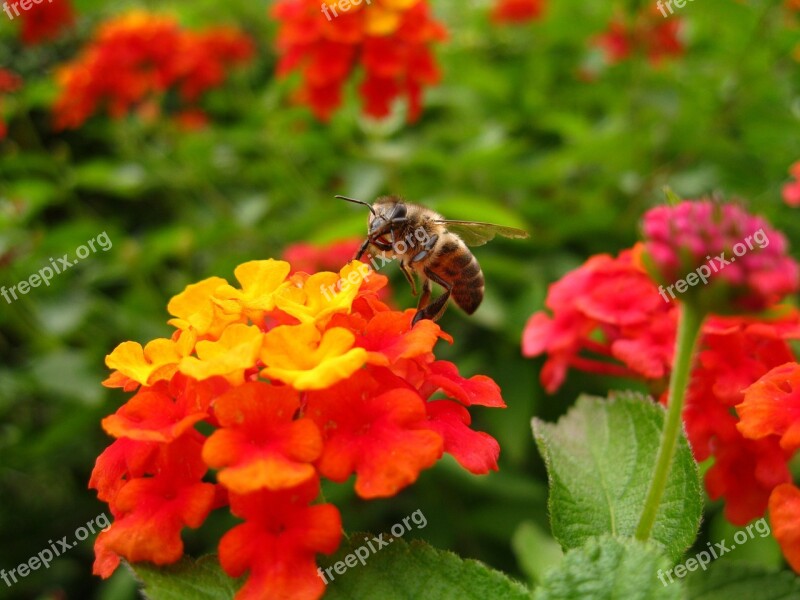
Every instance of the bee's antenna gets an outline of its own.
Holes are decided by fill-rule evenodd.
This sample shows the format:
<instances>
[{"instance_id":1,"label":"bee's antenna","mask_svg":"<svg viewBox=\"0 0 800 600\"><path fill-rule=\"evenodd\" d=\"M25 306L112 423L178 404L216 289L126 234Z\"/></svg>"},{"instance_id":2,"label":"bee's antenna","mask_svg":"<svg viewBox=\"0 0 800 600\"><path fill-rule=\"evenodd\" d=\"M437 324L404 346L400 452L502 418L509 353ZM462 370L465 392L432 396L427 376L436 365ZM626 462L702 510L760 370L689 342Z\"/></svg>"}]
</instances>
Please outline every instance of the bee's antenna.
<instances>
[{"instance_id":1,"label":"bee's antenna","mask_svg":"<svg viewBox=\"0 0 800 600\"><path fill-rule=\"evenodd\" d=\"M377 216L374 210L371 205L363 201L347 197L340 195L336 195L335 198L345 200L354 203L363 205L367 207L374 216Z\"/></svg>"}]
</instances>

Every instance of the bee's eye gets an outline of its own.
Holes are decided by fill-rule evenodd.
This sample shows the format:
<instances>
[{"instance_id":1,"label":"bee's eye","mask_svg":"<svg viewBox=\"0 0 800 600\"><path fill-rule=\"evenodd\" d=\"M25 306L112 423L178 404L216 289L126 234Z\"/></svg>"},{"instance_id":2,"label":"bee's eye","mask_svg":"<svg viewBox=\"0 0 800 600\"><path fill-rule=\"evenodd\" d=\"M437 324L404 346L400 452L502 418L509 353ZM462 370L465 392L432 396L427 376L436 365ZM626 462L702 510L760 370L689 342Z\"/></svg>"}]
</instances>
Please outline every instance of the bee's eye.
<instances>
[{"instance_id":1,"label":"bee's eye","mask_svg":"<svg viewBox=\"0 0 800 600\"><path fill-rule=\"evenodd\" d=\"M407 217L407 208L405 204L397 203L394 208L391 217L393 219L399 219Z\"/></svg>"},{"instance_id":2,"label":"bee's eye","mask_svg":"<svg viewBox=\"0 0 800 600\"><path fill-rule=\"evenodd\" d=\"M369 223L369 233L371 234L383 228L386 224L386 220L382 217L376 217Z\"/></svg>"}]
</instances>

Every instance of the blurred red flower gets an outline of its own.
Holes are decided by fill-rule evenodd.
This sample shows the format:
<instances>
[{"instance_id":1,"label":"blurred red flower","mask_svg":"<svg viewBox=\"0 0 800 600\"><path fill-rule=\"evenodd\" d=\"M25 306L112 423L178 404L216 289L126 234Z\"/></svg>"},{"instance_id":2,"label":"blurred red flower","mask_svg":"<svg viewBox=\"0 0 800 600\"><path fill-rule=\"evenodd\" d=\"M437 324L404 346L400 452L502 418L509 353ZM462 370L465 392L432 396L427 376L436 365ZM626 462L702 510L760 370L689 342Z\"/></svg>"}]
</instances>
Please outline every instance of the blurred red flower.
<instances>
[{"instance_id":1,"label":"blurred red flower","mask_svg":"<svg viewBox=\"0 0 800 600\"><path fill-rule=\"evenodd\" d=\"M29 9L20 11L19 17L21 21L21 37L24 44L31 45L38 44L58 37L63 30L73 27L75 20L75 14L70 0L48 0L47 2L33 3Z\"/></svg>"},{"instance_id":2,"label":"blurred red flower","mask_svg":"<svg viewBox=\"0 0 800 600\"><path fill-rule=\"evenodd\" d=\"M788 206L795 207L800 206L800 161L793 164L788 170L794 181L784 184L782 190L782 196L784 201Z\"/></svg>"},{"instance_id":3,"label":"blurred red flower","mask_svg":"<svg viewBox=\"0 0 800 600\"><path fill-rule=\"evenodd\" d=\"M277 45L281 58L278 67L278 76L285 76L294 71L302 72L303 84L297 96L298 102L309 106L319 119L328 120L341 103L344 84L359 65L363 68L364 75L359 88L364 104L364 113L380 119L390 113L392 102L403 94L408 100L408 119L413 122L421 115L421 95L424 87L439 82L440 74L431 50L432 44L447 37L444 28L432 18L427 0L375 0L369 4L362 2L348 3L349 10L343 12L337 0L325 0L320 8L319 0L278 0L272 11L280 23Z\"/></svg>"},{"instance_id":4,"label":"blurred red flower","mask_svg":"<svg viewBox=\"0 0 800 600\"><path fill-rule=\"evenodd\" d=\"M491 14L492 21L499 23L522 23L540 18L545 8L545 0L497 0Z\"/></svg>"},{"instance_id":5,"label":"blurred red flower","mask_svg":"<svg viewBox=\"0 0 800 600\"><path fill-rule=\"evenodd\" d=\"M323 270L337 270L343 265L349 262L357 252L363 240L359 238L350 238L326 244L313 244L305 242L297 243L287 246L281 257L292 265L293 272L300 272L312 273Z\"/></svg>"},{"instance_id":6,"label":"blurred red flower","mask_svg":"<svg viewBox=\"0 0 800 600\"><path fill-rule=\"evenodd\" d=\"M22 85L22 79L10 71L0 68L0 141L6 137L7 131L6 124L2 117L2 103L3 95L9 93L17 91Z\"/></svg>"},{"instance_id":7,"label":"blurred red flower","mask_svg":"<svg viewBox=\"0 0 800 600\"><path fill-rule=\"evenodd\" d=\"M655 5L640 12L631 19L620 15L615 16L609 24L607 31L595 37L592 41L592 45L599 47L603 52L608 63L614 64L629 58L634 54L644 55L654 64L660 63L663 59L683 55L684 47L680 39L680 32L682 28L682 19L676 17L665 19Z\"/></svg>"},{"instance_id":8,"label":"blurred red flower","mask_svg":"<svg viewBox=\"0 0 800 600\"><path fill-rule=\"evenodd\" d=\"M237 598L317 599L324 593L324 582L316 575L316 553L332 553L340 542L342 523L336 506L317 502L321 477L340 483L354 476L356 494L365 499L395 496L448 452L471 473L484 474L496 469L500 448L494 437L471 429L469 406L505 407L498 386L486 376L461 377L453 363L436 360L433 351L438 339L453 340L429 319L411 325L415 310L393 311L376 294L387 280L354 260L337 272L294 271L287 261L264 260L245 263L234 271L241 288L215 277L190 286L168 303L174 336L146 343L122 342L105 360L113 373L103 384L138 392L101 424L116 440L98 459L89 484L111 508L114 523L96 539L95 573L107 578L118 566L121 558L165 564L178 560L183 552L182 529L199 527L212 509L228 505L232 513L245 521L224 534L219 545L220 562L229 576L249 575ZM216 484L208 483L207 470L216 469ZM210 434L206 438L194 427L201 423Z\"/></svg>"},{"instance_id":9,"label":"blurred red flower","mask_svg":"<svg viewBox=\"0 0 800 600\"><path fill-rule=\"evenodd\" d=\"M184 105L179 118L187 125L198 125L198 111L188 112L205 92L223 84L230 66L248 61L253 53L253 43L244 34L225 26L202 32L183 31L173 18L136 11L104 23L78 58L60 68L56 74L61 92L54 105L55 123L59 129L80 127L92 114L104 111L114 118L120 118L133 110L158 115L164 95L174 90Z\"/></svg>"}]
</instances>

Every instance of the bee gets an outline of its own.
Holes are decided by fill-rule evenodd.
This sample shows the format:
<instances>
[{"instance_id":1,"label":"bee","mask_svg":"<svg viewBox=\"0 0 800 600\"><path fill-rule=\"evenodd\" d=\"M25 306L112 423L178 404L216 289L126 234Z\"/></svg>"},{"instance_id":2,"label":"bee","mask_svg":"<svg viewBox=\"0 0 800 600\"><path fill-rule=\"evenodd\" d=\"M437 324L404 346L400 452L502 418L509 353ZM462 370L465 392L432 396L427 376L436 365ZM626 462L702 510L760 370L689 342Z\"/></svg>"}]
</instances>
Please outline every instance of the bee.
<instances>
[{"instance_id":1,"label":"bee","mask_svg":"<svg viewBox=\"0 0 800 600\"><path fill-rule=\"evenodd\" d=\"M396 196L382 196L372 204L342 196L336 198L367 206L371 214L368 221L368 235L353 259L359 261L366 251L375 257L379 252L388 259L398 258L400 269L411 286L413 296L417 296L417 288L413 273L417 272L422 282L422 290L412 325L422 319L438 320L442 316L451 297L460 308L471 316L483 301L485 281L480 265L467 246L480 246L494 238L496 234L513 239L521 239L529 237L527 232L515 228L479 222L448 220L432 210L422 206L404 201ZM445 290L438 298L431 302L432 281Z\"/></svg>"}]
</instances>

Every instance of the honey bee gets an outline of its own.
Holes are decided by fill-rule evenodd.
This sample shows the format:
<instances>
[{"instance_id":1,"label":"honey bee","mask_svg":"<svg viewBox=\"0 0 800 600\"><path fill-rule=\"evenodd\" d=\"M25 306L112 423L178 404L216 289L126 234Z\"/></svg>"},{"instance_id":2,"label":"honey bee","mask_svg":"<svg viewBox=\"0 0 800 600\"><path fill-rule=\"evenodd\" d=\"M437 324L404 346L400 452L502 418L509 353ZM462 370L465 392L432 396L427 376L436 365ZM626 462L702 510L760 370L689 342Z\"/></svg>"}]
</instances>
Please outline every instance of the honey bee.
<instances>
[{"instance_id":1,"label":"honey bee","mask_svg":"<svg viewBox=\"0 0 800 600\"><path fill-rule=\"evenodd\" d=\"M417 287L413 274L414 270L422 280L422 290L412 325L422 319L438 320L442 315L451 296L457 305L469 315L473 314L483 300L485 281L480 265L467 246L480 246L494 238L496 234L509 238L520 239L530 237L524 230L481 222L447 220L431 209L405 201L395 196L382 196L371 205L362 201L342 196L336 198L367 206L371 213L368 223L368 236L353 259L359 260L367 250L373 257L379 252L388 259L398 258L400 269L410 284L413 296L417 296ZM431 303L431 280L445 289L443 293Z\"/></svg>"}]
</instances>

